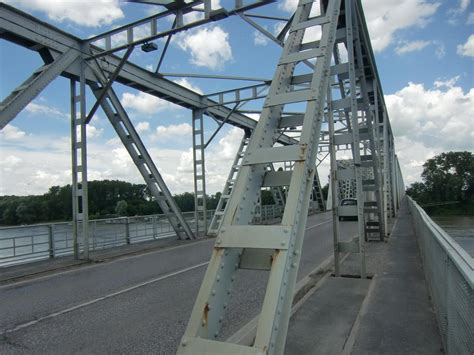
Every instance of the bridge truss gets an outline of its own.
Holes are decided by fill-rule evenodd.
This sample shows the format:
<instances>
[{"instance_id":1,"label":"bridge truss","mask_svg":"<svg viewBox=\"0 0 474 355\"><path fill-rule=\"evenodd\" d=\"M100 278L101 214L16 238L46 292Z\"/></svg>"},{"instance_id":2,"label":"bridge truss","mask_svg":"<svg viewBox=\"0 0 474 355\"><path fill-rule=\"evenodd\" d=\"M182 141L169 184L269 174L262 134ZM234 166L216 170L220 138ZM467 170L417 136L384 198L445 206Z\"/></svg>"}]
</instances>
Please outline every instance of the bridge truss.
<instances>
[{"instance_id":1,"label":"bridge truss","mask_svg":"<svg viewBox=\"0 0 474 355\"><path fill-rule=\"evenodd\" d=\"M283 352L310 199L314 199L322 211L325 207L316 166L327 157L331 159L331 193L333 201L335 275L339 275L339 255L346 252L357 253L360 258L360 276L366 278L364 245L368 241L386 239L388 218L393 217L398 210L404 187L394 145L394 140L360 0L300 0L296 11L278 35L274 35L254 20L266 16L251 14L250 10L271 5L269 0L249 1L236 0L231 8L214 9L210 1L174 1L144 0L139 2L158 5L162 12L85 40L76 37L5 4L0 3L0 38L37 52L45 63L0 103L0 126L1 130L51 82L61 75L70 81L74 249L76 258L89 258L86 128L97 109L101 107L179 239L193 239L206 232L216 236L216 243L186 331L178 350L181 354L230 353L255 354L278 354ZM165 78L194 75L163 73L159 70L171 37L181 31L222 20L230 16L239 17L283 49L272 79L240 78L222 75L206 77L216 79L257 81L258 84L202 95ZM120 83L192 110L192 129L195 205L195 232L185 221L164 180L114 90L114 83ZM254 341L250 346L226 343L219 336L231 296L233 280L241 269L268 271L268 282ZM242 129L244 134L215 215L208 227L206 208L205 149L225 123ZM357 199L358 235L351 242L339 242L337 208L343 184L354 187L352 192ZM255 225L262 189L271 189L275 202L285 209L279 225ZM129 57L137 46L146 51L155 49L152 42L160 38L167 39L156 70L152 72L129 61ZM218 127L206 142L204 135L204 116L217 121ZM264 99L263 109L253 112L243 110L245 103ZM93 93L96 102L89 110L86 106L86 87ZM344 168L336 163L340 153L351 160ZM198 15L193 21L185 21L186 16L195 11ZM113 36L126 36L126 42L117 44ZM137 28L147 28L147 34L137 37ZM256 122L248 113L258 113L260 117Z\"/></svg>"}]
</instances>

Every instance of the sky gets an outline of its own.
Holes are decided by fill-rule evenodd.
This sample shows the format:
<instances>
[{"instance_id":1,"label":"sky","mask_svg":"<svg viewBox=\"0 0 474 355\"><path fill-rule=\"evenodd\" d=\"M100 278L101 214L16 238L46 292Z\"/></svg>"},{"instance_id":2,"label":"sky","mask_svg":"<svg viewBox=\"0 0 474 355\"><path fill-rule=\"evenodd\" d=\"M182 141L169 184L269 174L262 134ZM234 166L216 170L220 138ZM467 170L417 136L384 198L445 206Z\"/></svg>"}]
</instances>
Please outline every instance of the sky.
<instances>
[{"instance_id":1,"label":"sky","mask_svg":"<svg viewBox=\"0 0 474 355\"><path fill-rule=\"evenodd\" d=\"M447 151L474 151L474 6L470 0L362 0L395 140L396 149L406 186L419 180L423 163L434 155ZM69 81L62 77L55 80L8 125L0 133L0 195L44 194L51 186L71 183ZM160 71L164 73L196 73L271 78L282 49L261 35L236 15L174 36ZM114 88L172 193L193 191L191 111L120 84L114 84ZM81 38L88 38L119 26L158 12L160 7L109 0L87 1L10 0L4 1ZM138 183L144 182L100 108L87 128L89 180L117 179ZM206 171L207 193L213 193L222 190L243 132L227 124L206 148ZM43 64L38 54L0 39L0 96L2 100ZM197 92L207 94L236 87L249 85L253 82L168 77ZM297 0L283 0L251 12L289 18L296 7ZM149 70L155 70L160 52L144 53L137 48L129 59ZM255 20L273 34L282 28L282 21ZM329 163L327 158L319 167L322 184L326 183ZM205 120L205 135L208 139L217 126L210 118ZM232 8L231 1L213 0L213 7ZM262 100L244 107L248 109L260 109ZM162 19L157 28L169 27L170 19ZM94 102L89 91L87 104L89 110ZM158 40L158 47L163 49L164 41Z\"/></svg>"}]
</instances>

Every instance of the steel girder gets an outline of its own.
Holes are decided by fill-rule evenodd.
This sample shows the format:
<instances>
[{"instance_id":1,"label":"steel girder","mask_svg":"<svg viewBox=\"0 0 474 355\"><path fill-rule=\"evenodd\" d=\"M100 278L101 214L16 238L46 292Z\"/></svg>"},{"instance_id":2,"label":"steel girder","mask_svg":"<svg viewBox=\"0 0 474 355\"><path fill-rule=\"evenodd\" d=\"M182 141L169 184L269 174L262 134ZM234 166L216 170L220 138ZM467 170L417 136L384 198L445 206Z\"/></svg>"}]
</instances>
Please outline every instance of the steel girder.
<instances>
[{"instance_id":1,"label":"steel girder","mask_svg":"<svg viewBox=\"0 0 474 355\"><path fill-rule=\"evenodd\" d=\"M115 80L117 82L192 110L199 109L205 109L216 118L220 120L228 119L229 124L242 128L255 129L256 121L227 107L217 105L217 102L208 99L204 96L142 68L130 62L126 62ZM4 3L0 3L0 38L7 40L38 52L47 64L53 63L55 57L64 53L71 49L81 54L82 40L57 28L39 20L32 16ZM111 54L102 58L107 61L108 65L104 70L108 75L112 75L120 64L121 58ZM72 64L62 72L62 76L79 80L80 72L79 64ZM96 82L95 76L90 69L86 69L85 76L87 81ZM283 144L292 144L294 140L282 134L278 141ZM100 53L100 49L90 45L90 51L82 54L87 56Z\"/></svg>"}]
</instances>

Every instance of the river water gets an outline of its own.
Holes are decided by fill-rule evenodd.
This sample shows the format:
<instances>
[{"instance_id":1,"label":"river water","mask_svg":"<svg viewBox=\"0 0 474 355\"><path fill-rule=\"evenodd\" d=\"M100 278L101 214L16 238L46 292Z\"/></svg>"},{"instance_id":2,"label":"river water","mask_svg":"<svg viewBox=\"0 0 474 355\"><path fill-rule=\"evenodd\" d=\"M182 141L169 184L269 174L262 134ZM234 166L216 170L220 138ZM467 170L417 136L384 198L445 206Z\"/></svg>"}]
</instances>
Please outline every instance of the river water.
<instances>
[{"instance_id":1,"label":"river water","mask_svg":"<svg viewBox=\"0 0 474 355\"><path fill-rule=\"evenodd\" d=\"M474 258L474 216L430 216L433 220L436 223L459 244Z\"/></svg>"}]
</instances>

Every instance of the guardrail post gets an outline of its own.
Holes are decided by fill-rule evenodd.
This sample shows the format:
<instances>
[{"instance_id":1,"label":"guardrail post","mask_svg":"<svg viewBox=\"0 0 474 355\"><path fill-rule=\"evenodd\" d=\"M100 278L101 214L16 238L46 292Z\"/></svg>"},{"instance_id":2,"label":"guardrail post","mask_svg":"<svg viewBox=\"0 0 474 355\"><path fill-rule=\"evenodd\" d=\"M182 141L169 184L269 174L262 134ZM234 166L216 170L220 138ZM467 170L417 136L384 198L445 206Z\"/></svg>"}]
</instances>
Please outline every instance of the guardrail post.
<instances>
[{"instance_id":1,"label":"guardrail post","mask_svg":"<svg viewBox=\"0 0 474 355\"><path fill-rule=\"evenodd\" d=\"M128 217L125 217L125 232L126 244L130 244L131 243L130 238L130 222Z\"/></svg>"},{"instance_id":2,"label":"guardrail post","mask_svg":"<svg viewBox=\"0 0 474 355\"><path fill-rule=\"evenodd\" d=\"M153 239L156 239L157 237L157 224L158 216L156 215L152 217L153 236Z\"/></svg>"},{"instance_id":3,"label":"guardrail post","mask_svg":"<svg viewBox=\"0 0 474 355\"><path fill-rule=\"evenodd\" d=\"M48 225L48 241L49 251L48 249L49 254L49 258L53 258L55 257L54 236L54 225Z\"/></svg>"}]
</instances>

